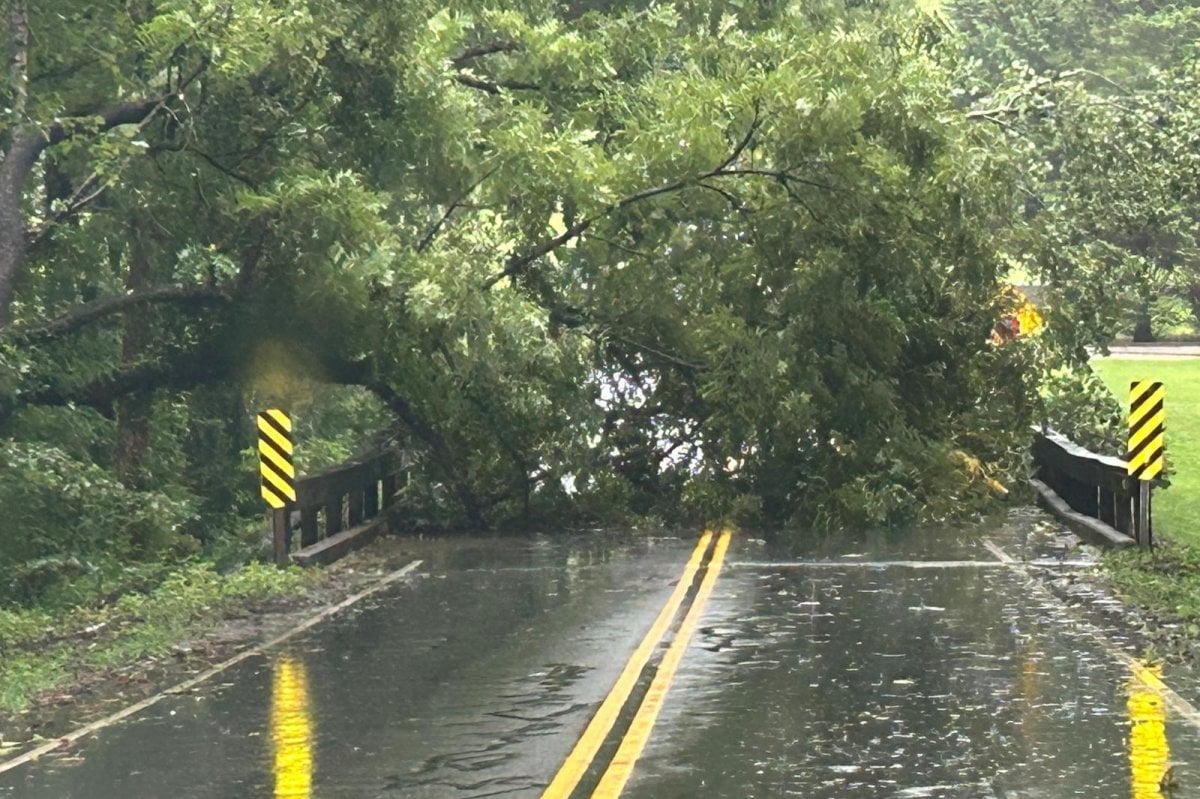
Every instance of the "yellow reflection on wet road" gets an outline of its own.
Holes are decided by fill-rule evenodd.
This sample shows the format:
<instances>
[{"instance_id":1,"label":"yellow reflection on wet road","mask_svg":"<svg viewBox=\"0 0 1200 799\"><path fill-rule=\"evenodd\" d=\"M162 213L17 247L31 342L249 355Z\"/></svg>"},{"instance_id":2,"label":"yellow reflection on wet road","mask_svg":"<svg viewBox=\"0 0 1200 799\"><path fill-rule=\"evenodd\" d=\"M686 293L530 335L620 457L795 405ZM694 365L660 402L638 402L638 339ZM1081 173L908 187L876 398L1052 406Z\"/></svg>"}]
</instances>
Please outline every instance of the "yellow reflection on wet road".
<instances>
[{"instance_id":1,"label":"yellow reflection on wet road","mask_svg":"<svg viewBox=\"0 0 1200 799\"><path fill-rule=\"evenodd\" d=\"M1162 693L1161 667L1150 667L1140 664L1134 664L1127 705L1130 722L1129 751L1133 799L1165 799L1162 790L1163 782L1169 766L1169 750L1165 726L1165 705Z\"/></svg>"},{"instance_id":2,"label":"yellow reflection on wet road","mask_svg":"<svg viewBox=\"0 0 1200 799\"><path fill-rule=\"evenodd\" d=\"M1040 733L1042 714L1039 706L1038 699L1041 693L1041 656L1031 640L1025 647L1020 656L1020 675L1018 681L1019 695L1021 699L1021 734L1029 741L1036 741Z\"/></svg>"},{"instance_id":3,"label":"yellow reflection on wet road","mask_svg":"<svg viewBox=\"0 0 1200 799\"><path fill-rule=\"evenodd\" d=\"M306 670L303 663L285 655L275 665L270 722L273 749L275 786L275 799L311 799L311 787L313 767L313 725L310 713Z\"/></svg>"}]
</instances>

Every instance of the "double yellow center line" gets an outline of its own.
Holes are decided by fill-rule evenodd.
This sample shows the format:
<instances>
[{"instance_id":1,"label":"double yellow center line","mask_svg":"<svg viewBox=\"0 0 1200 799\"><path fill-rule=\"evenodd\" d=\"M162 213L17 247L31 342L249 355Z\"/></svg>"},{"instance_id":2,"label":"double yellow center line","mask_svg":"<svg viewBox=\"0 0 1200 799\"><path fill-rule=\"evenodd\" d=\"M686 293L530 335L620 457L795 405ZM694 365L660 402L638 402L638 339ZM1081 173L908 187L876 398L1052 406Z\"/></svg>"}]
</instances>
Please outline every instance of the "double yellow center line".
<instances>
[{"instance_id":1,"label":"double yellow center line","mask_svg":"<svg viewBox=\"0 0 1200 799\"><path fill-rule=\"evenodd\" d=\"M622 710L626 705L654 651L666 635L693 585L714 536L712 532L704 532L693 552L676 587L580 738L543 794L541 799L569 799L590 767L597 753L608 738ZM669 688L719 574L730 540L730 533L724 532L718 536L700 585L686 614L661 661L634 717L617 750L591 796L595 799L615 799L619 796L648 740Z\"/></svg>"}]
</instances>

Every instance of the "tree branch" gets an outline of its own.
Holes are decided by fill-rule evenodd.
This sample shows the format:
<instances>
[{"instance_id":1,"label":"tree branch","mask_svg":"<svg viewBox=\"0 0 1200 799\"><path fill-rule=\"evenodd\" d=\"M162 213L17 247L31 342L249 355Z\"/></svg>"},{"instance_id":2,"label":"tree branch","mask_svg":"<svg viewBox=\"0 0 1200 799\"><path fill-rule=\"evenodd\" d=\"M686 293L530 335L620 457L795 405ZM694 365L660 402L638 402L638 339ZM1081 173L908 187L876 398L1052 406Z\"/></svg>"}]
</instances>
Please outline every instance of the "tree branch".
<instances>
[{"instance_id":1,"label":"tree branch","mask_svg":"<svg viewBox=\"0 0 1200 799\"><path fill-rule=\"evenodd\" d=\"M67 119L56 122L48 127L44 132L42 149L55 145L74 137L82 130L86 130L86 126L67 124L71 118L84 122L91 118L99 118L98 132L103 132L122 125L144 123L148 118L174 100L182 97L185 90L207 69L211 61L210 56L204 55L190 73L183 77L173 90L162 96L114 104L95 112L83 110L68 115Z\"/></svg>"},{"instance_id":2,"label":"tree branch","mask_svg":"<svg viewBox=\"0 0 1200 799\"><path fill-rule=\"evenodd\" d=\"M454 79L462 85L481 90L493 95L498 94L503 90L526 90L537 91L541 89L539 85L521 81L489 81L461 72L455 75Z\"/></svg>"},{"instance_id":3,"label":"tree branch","mask_svg":"<svg viewBox=\"0 0 1200 799\"><path fill-rule=\"evenodd\" d=\"M200 306L228 302L228 296L219 289L211 287L192 287L163 286L136 292L103 298L77 307L44 324L8 331L8 335L15 341L29 343L44 341L67 334L98 320L142 306L154 304L175 303Z\"/></svg>"},{"instance_id":4,"label":"tree branch","mask_svg":"<svg viewBox=\"0 0 1200 799\"><path fill-rule=\"evenodd\" d=\"M10 4L7 16L7 23L12 51L10 62L9 75L11 94L11 110L19 115L24 113L27 105L29 81L28 65L29 43L29 28L27 7L23 1L15 1Z\"/></svg>"},{"instance_id":5,"label":"tree branch","mask_svg":"<svg viewBox=\"0 0 1200 799\"><path fill-rule=\"evenodd\" d=\"M104 416L112 416L114 404L121 398L166 388L184 390L234 378L234 360L223 356L211 346L202 346L188 352L164 354L155 360L143 362L111 373L86 384L75 386L56 385L42 388L13 397L0 397L0 424L4 423L18 407L39 406L78 406L94 408Z\"/></svg>"},{"instance_id":6,"label":"tree branch","mask_svg":"<svg viewBox=\"0 0 1200 799\"><path fill-rule=\"evenodd\" d=\"M801 184L831 192L838 191L837 187L818 181L802 177L787 169L782 170L762 168L727 168L712 171L703 178L747 176L756 176L770 178L785 186L792 183Z\"/></svg>"},{"instance_id":7,"label":"tree branch","mask_svg":"<svg viewBox=\"0 0 1200 799\"><path fill-rule=\"evenodd\" d=\"M728 202L732 209L744 216L748 213L747 207L738 196L720 187L706 182L700 181L697 185L701 188L711 191L720 195Z\"/></svg>"},{"instance_id":8,"label":"tree branch","mask_svg":"<svg viewBox=\"0 0 1200 799\"><path fill-rule=\"evenodd\" d=\"M454 490L470 524L481 530L486 527L482 504L466 480L451 448L442 434L412 406L408 400L383 381L372 379L363 384L384 402L408 429L429 447L432 463L442 479Z\"/></svg>"},{"instance_id":9,"label":"tree branch","mask_svg":"<svg viewBox=\"0 0 1200 799\"><path fill-rule=\"evenodd\" d=\"M704 371L703 364L688 361L641 342L636 341L609 329L608 337L625 343L640 351L644 351L656 356L666 362L690 371Z\"/></svg>"},{"instance_id":10,"label":"tree branch","mask_svg":"<svg viewBox=\"0 0 1200 799\"><path fill-rule=\"evenodd\" d=\"M507 277L514 277L524 271L532 263L568 241L577 238L593 224L594 218L584 218L553 238L543 241L524 253L511 256L508 260L504 269L488 278L484 283L482 287L485 291L490 289L497 283ZM600 215L605 216L616 210L616 206L611 206Z\"/></svg>"},{"instance_id":11,"label":"tree branch","mask_svg":"<svg viewBox=\"0 0 1200 799\"><path fill-rule=\"evenodd\" d=\"M450 61L455 68L461 68L471 61L484 56L502 52L513 52L519 50L521 45L515 41L497 40L492 42L482 43L469 47Z\"/></svg>"},{"instance_id":12,"label":"tree branch","mask_svg":"<svg viewBox=\"0 0 1200 799\"><path fill-rule=\"evenodd\" d=\"M174 98L181 97L183 90L207 68L210 59L206 55L193 70L179 84L175 90L159 98L117 103L91 116L99 119L96 125L86 125L85 120L78 117L58 121L43 130L33 126L21 126L14 131L0 166L0 331L11 323L10 309L16 281L25 267L31 235L27 228L22 206L25 185L34 165L44 150L86 132L103 132L122 125L136 123L143 126ZM73 195L68 207L78 209L96 197L104 188L103 184L92 192L91 187L99 178L89 177ZM44 235L52 221L32 232L34 240Z\"/></svg>"},{"instance_id":13,"label":"tree branch","mask_svg":"<svg viewBox=\"0 0 1200 799\"><path fill-rule=\"evenodd\" d=\"M252 190L258 191L258 186L256 182L236 169L225 165L220 162L214 157L194 146L188 146L184 148L186 152L192 153L198 156L215 170L228 177L241 183Z\"/></svg>"},{"instance_id":14,"label":"tree branch","mask_svg":"<svg viewBox=\"0 0 1200 799\"><path fill-rule=\"evenodd\" d=\"M122 125L137 123L139 132L143 130L160 110L167 108L170 100L183 97L183 90L189 85L208 67L207 55L192 72L182 80L175 90L156 100L145 100L115 105L95 115L102 119L97 132L103 132ZM108 183L100 183L100 173L96 170L72 194L64 208L25 234L27 247L37 244L52 228L73 216L100 196L107 187ZM36 142L37 148L33 154L33 161L45 149L77 135L79 127L68 127L65 122L60 121L51 126L40 140ZM87 118L81 113L72 116Z\"/></svg>"},{"instance_id":15,"label":"tree branch","mask_svg":"<svg viewBox=\"0 0 1200 799\"><path fill-rule=\"evenodd\" d=\"M77 187L59 210L51 212L43 222L26 232L27 246L31 248L42 240L54 226L60 224L73 216L85 208L103 194L108 185L100 183L100 176L98 172L94 172Z\"/></svg>"},{"instance_id":16,"label":"tree branch","mask_svg":"<svg viewBox=\"0 0 1200 799\"><path fill-rule=\"evenodd\" d=\"M629 206L654 197L680 190L713 177L737 174L770 174L775 177L779 173L768 173L764 170L735 170L730 168L750 144L755 133L762 123L756 107L755 117L748 130L730 154L714 169L698 175L686 176L667 183L630 194L609 205L593 217L585 217L555 237L543 241L524 253L515 254L508 259L504 269L488 278L481 287L487 291L506 277L514 277L528 268L530 264L562 245L578 237L597 221Z\"/></svg>"},{"instance_id":17,"label":"tree branch","mask_svg":"<svg viewBox=\"0 0 1200 799\"><path fill-rule=\"evenodd\" d=\"M733 165L750 145L755 135L763 123L760 113L760 101L754 100L754 116L745 134L725 160L717 168L717 172L723 171Z\"/></svg>"},{"instance_id":18,"label":"tree branch","mask_svg":"<svg viewBox=\"0 0 1200 799\"><path fill-rule=\"evenodd\" d=\"M496 167L483 175L465 192L461 198L452 202L440 218L427 232L416 246L416 252L423 252L431 245L438 233L454 212L464 204L483 182L497 171L500 167Z\"/></svg>"}]
</instances>

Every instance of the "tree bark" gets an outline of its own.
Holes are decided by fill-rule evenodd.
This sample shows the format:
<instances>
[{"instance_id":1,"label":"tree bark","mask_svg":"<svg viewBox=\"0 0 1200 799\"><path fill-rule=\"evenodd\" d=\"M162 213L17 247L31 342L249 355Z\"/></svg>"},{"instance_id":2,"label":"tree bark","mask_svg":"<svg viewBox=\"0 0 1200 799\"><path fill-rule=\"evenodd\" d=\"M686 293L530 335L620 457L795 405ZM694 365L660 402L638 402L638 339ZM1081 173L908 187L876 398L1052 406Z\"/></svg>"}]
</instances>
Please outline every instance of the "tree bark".
<instances>
[{"instance_id":1,"label":"tree bark","mask_svg":"<svg viewBox=\"0 0 1200 799\"><path fill-rule=\"evenodd\" d=\"M116 472L121 483L132 490L145 488L144 465L150 437L150 423L153 395L149 392L140 392L121 398L117 404L116 459ZM149 321L145 314L134 311L125 314L122 347L122 368L131 368L145 355L150 341L151 331ZM131 224L129 256L125 285L128 292L136 294L150 281L150 266L143 243L135 225ZM118 252L115 257L120 258L122 254Z\"/></svg>"},{"instance_id":2,"label":"tree bark","mask_svg":"<svg viewBox=\"0 0 1200 799\"><path fill-rule=\"evenodd\" d=\"M1150 308L1150 304L1148 300L1142 300L1139 305L1138 311L1132 336L1133 342L1152 342L1156 340L1152 330Z\"/></svg>"},{"instance_id":3,"label":"tree bark","mask_svg":"<svg viewBox=\"0 0 1200 799\"><path fill-rule=\"evenodd\" d=\"M483 514L483 503L470 486L444 436L426 419L419 414L406 399L384 382L372 379L364 385L385 403L408 429L428 446L433 466L456 495L469 523L479 531L485 530L488 526Z\"/></svg>"},{"instance_id":4,"label":"tree bark","mask_svg":"<svg viewBox=\"0 0 1200 799\"><path fill-rule=\"evenodd\" d=\"M10 299L16 271L14 264L23 263L25 251L25 231L21 208L24 179L36 158L22 132L23 127L19 125L6 137L3 160L0 164L0 329L10 321ZM27 9L23 0L14 0L9 4L5 19L10 57L6 78L8 83L7 97L15 116L23 115L26 109L28 92L28 55L29 33Z\"/></svg>"},{"instance_id":5,"label":"tree bark","mask_svg":"<svg viewBox=\"0 0 1200 799\"><path fill-rule=\"evenodd\" d=\"M29 233L22 209L24 190L34 167L44 150L80 135L81 128L71 122L71 116L97 118L95 124L87 127L88 134L101 133L126 124L143 124L154 114L175 98L207 68L209 61L206 56L178 85L173 92L163 96L116 103L96 111L82 111L43 128L29 124L15 126L0 162L0 331L12 322L11 309L16 282L26 266ZM27 19L18 3L7 17L10 43L15 46L28 39ZM27 77L14 80L13 96L25 104ZM13 59L9 69L17 69L25 60Z\"/></svg>"},{"instance_id":6,"label":"tree bark","mask_svg":"<svg viewBox=\"0 0 1200 799\"><path fill-rule=\"evenodd\" d=\"M35 138L35 134L28 130L18 130L13 135L8 149L0 166L0 329L11 323L11 304L17 276L24 267L27 251L25 220L22 211L23 190L28 176L42 149Z\"/></svg>"},{"instance_id":7,"label":"tree bark","mask_svg":"<svg viewBox=\"0 0 1200 799\"><path fill-rule=\"evenodd\" d=\"M219 288L207 286L188 287L172 286L141 288L135 293L106 296L74 307L67 312L47 322L28 327L23 326L8 333L9 340L18 343L34 343L55 339L111 316L122 313L128 314L143 306L159 304L173 304L181 307L229 304L230 294Z\"/></svg>"},{"instance_id":8,"label":"tree bark","mask_svg":"<svg viewBox=\"0 0 1200 799\"><path fill-rule=\"evenodd\" d=\"M1188 286L1187 295L1192 309L1194 320L1200 325L1200 283L1193 283Z\"/></svg>"},{"instance_id":9,"label":"tree bark","mask_svg":"<svg viewBox=\"0 0 1200 799\"><path fill-rule=\"evenodd\" d=\"M9 97L11 110L18 115L24 113L27 105L28 85L29 28L27 7L24 0L10 0L6 18L10 48L9 77Z\"/></svg>"}]
</instances>

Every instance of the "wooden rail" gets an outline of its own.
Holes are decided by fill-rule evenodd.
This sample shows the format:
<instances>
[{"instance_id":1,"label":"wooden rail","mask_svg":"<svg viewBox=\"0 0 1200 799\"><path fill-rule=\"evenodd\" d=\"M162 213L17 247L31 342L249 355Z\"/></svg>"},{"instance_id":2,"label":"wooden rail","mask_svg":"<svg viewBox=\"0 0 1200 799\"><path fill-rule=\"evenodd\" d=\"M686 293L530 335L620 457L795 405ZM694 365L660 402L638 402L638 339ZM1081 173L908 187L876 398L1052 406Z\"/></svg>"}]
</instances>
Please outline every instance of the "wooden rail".
<instances>
[{"instance_id":1,"label":"wooden rail","mask_svg":"<svg viewBox=\"0 0 1200 799\"><path fill-rule=\"evenodd\" d=\"M1150 548L1152 540L1150 483L1129 477L1125 460L1091 452L1053 431L1034 430L1033 458L1037 468L1036 476L1030 481L1039 494L1039 502L1073 529L1095 541L1117 547L1136 545Z\"/></svg>"},{"instance_id":2,"label":"wooden rail","mask_svg":"<svg viewBox=\"0 0 1200 799\"><path fill-rule=\"evenodd\" d=\"M400 478L411 464L411 455L407 452L387 452L373 455L297 480L297 499L294 505L272 512L275 564L285 566L293 562L303 565L332 561L373 539L387 528L387 510L394 501ZM299 531L299 550L293 553L294 531Z\"/></svg>"}]
</instances>

